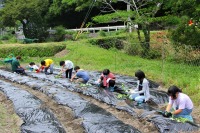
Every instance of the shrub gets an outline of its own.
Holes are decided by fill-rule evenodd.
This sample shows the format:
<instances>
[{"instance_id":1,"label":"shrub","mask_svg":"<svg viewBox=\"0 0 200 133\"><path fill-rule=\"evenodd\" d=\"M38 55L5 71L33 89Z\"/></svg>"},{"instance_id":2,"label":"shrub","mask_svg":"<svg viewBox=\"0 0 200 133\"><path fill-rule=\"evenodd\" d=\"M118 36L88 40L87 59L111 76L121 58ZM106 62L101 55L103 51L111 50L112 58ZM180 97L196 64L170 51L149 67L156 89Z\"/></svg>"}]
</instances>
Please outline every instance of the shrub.
<instances>
[{"instance_id":1,"label":"shrub","mask_svg":"<svg viewBox=\"0 0 200 133\"><path fill-rule=\"evenodd\" d=\"M106 35L106 32L104 31L99 31L99 35L103 37L107 36Z\"/></svg>"},{"instance_id":2,"label":"shrub","mask_svg":"<svg viewBox=\"0 0 200 133\"><path fill-rule=\"evenodd\" d=\"M116 34L114 35L119 35L123 33L126 33L127 32L126 29L122 29L118 30L114 32Z\"/></svg>"},{"instance_id":3,"label":"shrub","mask_svg":"<svg viewBox=\"0 0 200 133\"><path fill-rule=\"evenodd\" d=\"M63 41L64 40L65 32L65 28L62 26L58 26L54 29L56 30L55 35L55 39L54 37L55 41L60 42L58 41Z\"/></svg>"},{"instance_id":4,"label":"shrub","mask_svg":"<svg viewBox=\"0 0 200 133\"><path fill-rule=\"evenodd\" d=\"M80 39L88 39L89 35L89 33L88 32L85 32L81 33L80 34L78 33L74 34L73 38L77 40Z\"/></svg>"},{"instance_id":5,"label":"shrub","mask_svg":"<svg viewBox=\"0 0 200 133\"><path fill-rule=\"evenodd\" d=\"M13 35L7 34L3 35L1 38L0 36L0 40L8 40L13 37L11 36Z\"/></svg>"},{"instance_id":6,"label":"shrub","mask_svg":"<svg viewBox=\"0 0 200 133\"><path fill-rule=\"evenodd\" d=\"M93 45L98 45L98 46L106 49L115 48L119 49L119 50L124 48L124 42L123 42L126 38L127 37L120 36L118 37L110 37L102 38L94 39L90 39L89 42Z\"/></svg>"},{"instance_id":7,"label":"shrub","mask_svg":"<svg viewBox=\"0 0 200 133\"><path fill-rule=\"evenodd\" d=\"M134 43L130 41L126 41L125 46L124 44L124 49L125 53L129 54L130 55L141 55L143 49L142 48L140 44L138 43Z\"/></svg>"},{"instance_id":8,"label":"shrub","mask_svg":"<svg viewBox=\"0 0 200 133\"><path fill-rule=\"evenodd\" d=\"M3 58L10 54L11 51L14 55L28 56L33 57L39 57L52 56L66 48L67 47L63 44L59 44L51 43L49 44L22 44L14 45L14 46L10 44L11 45L0 45L0 55L1 59L3 56Z\"/></svg>"},{"instance_id":9,"label":"shrub","mask_svg":"<svg viewBox=\"0 0 200 133\"><path fill-rule=\"evenodd\" d=\"M9 39L9 43L17 43L17 39L14 35L13 37Z\"/></svg>"},{"instance_id":10,"label":"shrub","mask_svg":"<svg viewBox=\"0 0 200 133\"><path fill-rule=\"evenodd\" d=\"M36 18L35 16L33 20L33 17L28 24L27 24L25 29L23 31L26 38L31 39L38 39L40 43L41 42L44 42L48 36L49 34L47 30L46 24L45 23L42 18L41 19L38 15Z\"/></svg>"},{"instance_id":11,"label":"shrub","mask_svg":"<svg viewBox=\"0 0 200 133\"><path fill-rule=\"evenodd\" d=\"M190 26L188 25L186 20L182 22L176 29L171 31L171 38L174 43L174 44L179 46L184 44L187 45L195 46L199 46L200 39L199 35L200 37L200 28L196 25L194 24Z\"/></svg>"},{"instance_id":12,"label":"shrub","mask_svg":"<svg viewBox=\"0 0 200 133\"><path fill-rule=\"evenodd\" d=\"M146 57L148 59L153 59L160 58L162 56L160 52L159 51L154 49L151 49L147 52L149 53L143 53L144 57Z\"/></svg>"},{"instance_id":13,"label":"shrub","mask_svg":"<svg viewBox=\"0 0 200 133\"><path fill-rule=\"evenodd\" d=\"M64 37L65 40L74 40L75 36L76 38L77 32L75 31L66 31Z\"/></svg>"}]
</instances>

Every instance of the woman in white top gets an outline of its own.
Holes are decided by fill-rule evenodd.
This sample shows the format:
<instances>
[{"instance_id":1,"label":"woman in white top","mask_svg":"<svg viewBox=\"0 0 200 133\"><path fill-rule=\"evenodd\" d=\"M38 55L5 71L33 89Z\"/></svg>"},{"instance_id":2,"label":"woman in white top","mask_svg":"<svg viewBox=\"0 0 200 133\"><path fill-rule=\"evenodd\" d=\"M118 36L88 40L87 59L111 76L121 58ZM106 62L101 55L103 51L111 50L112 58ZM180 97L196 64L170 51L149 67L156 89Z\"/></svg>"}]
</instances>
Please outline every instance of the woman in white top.
<instances>
[{"instance_id":1,"label":"woman in white top","mask_svg":"<svg viewBox=\"0 0 200 133\"><path fill-rule=\"evenodd\" d=\"M65 60L67 61L60 61L60 66L62 66L61 72L65 72L66 74L66 78L67 78L71 79L72 75L72 73L74 66L73 62L69 60Z\"/></svg>"},{"instance_id":2,"label":"woman in white top","mask_svg":"<svg viewBox=\"0 0 200 133\"><path fill-rule=\"evenodd\" d=\"M131 91L132 94L128 97L133 100L134 100L138 103L140 103L148 101L150 97L149 86L149 82L145 77L145 75L143 71L139 70L135 72L135 77L137 77L138 78L137 85L136 89Z\"/></svg>"}]
</instances>

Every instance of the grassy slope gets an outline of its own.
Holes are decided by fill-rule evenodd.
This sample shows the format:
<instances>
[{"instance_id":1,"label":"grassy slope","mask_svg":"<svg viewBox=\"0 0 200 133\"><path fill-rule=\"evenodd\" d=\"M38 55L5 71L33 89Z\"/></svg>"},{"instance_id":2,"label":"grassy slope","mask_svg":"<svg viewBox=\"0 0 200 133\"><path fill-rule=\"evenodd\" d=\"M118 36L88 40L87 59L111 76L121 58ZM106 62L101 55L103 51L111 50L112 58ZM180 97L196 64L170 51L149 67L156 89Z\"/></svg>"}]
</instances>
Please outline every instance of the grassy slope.
<instances>
[{"instance_id":1,"label":"grassy slope","mask_svg":"<svg viewBox=\"0 0 200 133\"><path fill-rule=\"evenodd\" d=\"M145 59L135 56L130 56L114 49L110 50L106 50L93 45L89 44L87 40L83 40L79 41L69 41L65 42L67 46L68 54L62 57L57 58L55 57L45 57L41 58L37 57L32 58L28 57L23 57L25 63L28 63L32 61L36 62L38 65L41 60L48 58L53 58L57 66L59 65L59 61L69 59L73 61L77 65L78 65L84 69L91 70L96 70L101 71L105 68L109 68L112 72L127 75L133 76L135 71L139 69L143 70L146 74L148 78L164 85L164 88L168 88L171 85L176 85L179 87L192 98L195 104L198 105L200 101L200 91L199 93L200 86L199 81L200 83L200 72L199 67L189 66L182 64L177 64L159 60L151 60Z\"/></svg>"},{"instance_id":2,"label":"grassy slope","mask_svg":"<svg viewBox=\"0 0 200 133\"><path fill-rule=\"evenodd\" d=\"M199 67L189 66L182 64L176 64L168 62L164 62L157 60L153 60L143 59L139 57L135 56L130 56L119 51L115 50L107 50L88 44L86 40L85 41L67 42L67 50L69 50L69 54L61 58L54 58L58 66L60 60L64 60L69 59L73 61L77 65L78 65L84 69L91 70L97 70L101 71L105 68L109 68L112 72L127 75L133 76L135 71L139 69L143 70L146 74L148 78L155 81L163 84L166 89L171 85L176 85L183 89L184 92L190 95L196 105L200 102L200 91L199 93L200 86L199 81L200 83L200 74Z\"/></svg>"}]
</instances>

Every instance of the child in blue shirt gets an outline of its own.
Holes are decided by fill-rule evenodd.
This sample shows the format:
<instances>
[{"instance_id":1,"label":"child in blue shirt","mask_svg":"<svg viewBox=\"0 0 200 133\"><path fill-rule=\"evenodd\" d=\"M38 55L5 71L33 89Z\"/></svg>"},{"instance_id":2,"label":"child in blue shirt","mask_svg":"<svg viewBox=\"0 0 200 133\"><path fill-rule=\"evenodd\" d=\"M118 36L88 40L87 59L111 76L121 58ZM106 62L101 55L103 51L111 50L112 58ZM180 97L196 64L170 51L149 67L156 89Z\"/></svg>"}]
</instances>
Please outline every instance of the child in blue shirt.
<instances>
[{"instance_id":1,"label":"child in blue shirt","mask_svg":"<svg viewBox=\"0 0 200 133\"><path fill-rule=\"evenodd\" d=\"M79 78L75 81L77 82L80 82L86 84L90 78L88 73L82 69L81 70L79 66L75 66L74 69L76 73L76 74L72 76L71 81L73 81L75 77Z\"/></svg>"}]
</instances>

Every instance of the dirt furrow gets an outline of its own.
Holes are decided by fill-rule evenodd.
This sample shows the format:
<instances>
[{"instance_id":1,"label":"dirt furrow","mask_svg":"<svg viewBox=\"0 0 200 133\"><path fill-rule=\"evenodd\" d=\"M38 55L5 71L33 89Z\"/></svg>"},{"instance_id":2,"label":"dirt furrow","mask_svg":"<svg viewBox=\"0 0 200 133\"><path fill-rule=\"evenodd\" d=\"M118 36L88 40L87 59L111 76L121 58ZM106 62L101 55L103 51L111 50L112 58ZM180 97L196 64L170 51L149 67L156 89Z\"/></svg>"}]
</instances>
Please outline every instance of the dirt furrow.
<instances>
[{"instance_id":1,"label":"dirt furrow","mask_svg":"<svg viewBox=\"0 0 200 133\"><path fill-rule=\"evenodd\" d=\"M9 80L1 79L0 77L0 79L10 83L14 86L22 89L27 91L33 95L34 95L38 98L43 101L44 104L41 106L48 108L52 111L55 116L59 121L65 130L66 132L73 133L84 133L84 129L81 124L82 120L80 119L76 119L73 114L73 110L72 112L71 108L65 107L67 106L60 105L55 101L53 100L49 97L41 92L37 91L38 90L33 90L33 89L25 85L23 85L11 82Z\"/></svg>"},{"instance_id":2,"label":"dirt furrow","mask_svg":"<svg viewBox=\"0 0 200 133\"><path fill-rule=\"evenodd\" d=\"M148 133L152 132L154 133L158 133L158 131L152 123L148 122L145 120L140 120L136 117L132 116L126 112L121 110L118 110L110 105L109 105L105 103L103 103L91 97L84 95L80 93L77 94L79 95L79 96L88 101L104 109L109 112L113 115L118 119L125 123L126 124L130 125L138 129L143 133ZM141 114L143 111L140 109L135 109L133 110L137 112L137 114ZM120 106L127 105L125 102L121 102L120 105ZM78 93L76 93L76 92L72 92L76 94Z\"/></svg>"},{"instance_id":3,"label":"dirt furrow","mask_svg":"<svg viewBox=\"0 0 200 133\"><path fill-rule=\"evenodd\" d=\"M59 105L53 100L44 94L38 91L30 89L29 87L25 85L21 85L16 83L11 83L14 85L18 87L26 90L36 96L44 102L44 106L47 106L47 108L51 109L57 118L61 123L65 129L65 130L70 132L71 133L80 133L85 131L81 125L81 119L75 119L73 116L73 111L65 106ZM101 102L89 96L84 95L80 93L74 92L71 93L77 94L81 97L87 101L96 105L104 109L109 112L117 118L126 124L130 125L140 130L141 132L146 133L152 132L157 133L158 131L153 124L150 123L145 120L139 120L138 118L134 117L127 113L128 112L118 110L110 105ZM142 110L136 109L133 111L137 111L138 114L142 113ZM126 105L126 103L122 103L124 102L120 103L121 106ZM7 80L5 80L8 82L11 82ZM67 88L66 91L68 91ZM67 130L66 128L67 126Z\"/></svg>"},{"instance_id":4,"label":"dirt furrow","mask_svg":"<svg viewBox=\"0 0 200 133\"><path fill-rule=\"evenodd\" d=\"M0 93L0 106L3 106L4 109L1 109L0 112L0 118L1 122L0 127L0 132L5 133L20 133L20 126L23 122L17 114L16 116L16 114L13 107L12 101L8 100L5 95L1 92Z\"/></svg>"}]
</instances>

